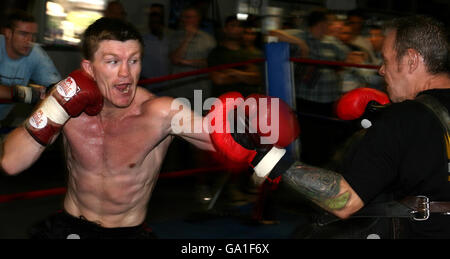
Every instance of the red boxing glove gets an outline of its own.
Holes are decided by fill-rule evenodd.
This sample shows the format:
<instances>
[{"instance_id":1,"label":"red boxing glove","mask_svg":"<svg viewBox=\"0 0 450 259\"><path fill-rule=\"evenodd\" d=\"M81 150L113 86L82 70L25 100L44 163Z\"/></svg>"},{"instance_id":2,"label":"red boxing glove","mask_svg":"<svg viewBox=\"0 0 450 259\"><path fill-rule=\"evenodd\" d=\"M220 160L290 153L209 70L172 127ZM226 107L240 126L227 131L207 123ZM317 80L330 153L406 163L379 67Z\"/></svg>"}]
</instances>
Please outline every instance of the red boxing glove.
<instances>
[{"instance_id":1,"label":"red boxing glove","mask_svg":"<svg viewBox=\"0 0 450 259\"><path fill-rule=\"evenodd\" d=\"M244 102L243 96L237 92L229 92L218 97L207 116L212 127L210 136L215 147L219 151L229 159L237 163L250 163L256 155L256 152L245 148L234 140L231 134L231 125L229 120L230 112L236 110L238 106Z\"/></svg>"},{"instance_id":2,"label":"red boxing glove","mask_svg":"<svg viewBox=\"0 0 450 259\"><path fill-rule=\"evenodd\" d=\"M289 107L290 106L281 99L259 94L251 94L246 99L245 104L249 107L246 111L246 116L249 118L250 126L258 125L256 130L259 136L270 142L277 147L286 147L298 137L300 133L300 129L297 117L294 111ZM274 119L271 115L275 115Z\"/></svg>"},{"instance_id":3,"label":"red boxing glove","mask_svg":"<svg viewBox=\"0 0 450 259\"><path fill-rule=\"evenodd\" d=\"M262 95L251 95L244 101L241 94L236 92L230 92L219 97L213 108L208 116L211 120L211 124L214 128L211 134L212 141L218 151L234 162L238 163L245 162L251 165L258 176L263 177L267 176L275 167L284 155L286 151L283 148L288 145L298 137L299 133L299 127L295 114L286 103L279 99Z\"/></svg>"},{"instance_id":4,"label":"red boxing glove","mask_svg":"<svg viewBox=\"0 0 450 259\"><path fill-rule=\"evenodd\" d=\"M55 86L56 90L52 92L52 95L71 117L75 117L79 115L84 111L87 115L93 116L99 113L103 106L103 97L95 81L84 71L79 69L74 71L65 79L61 81Z\"/></svg>"},{"instance_id":5,"label":"red boxing glove","mask_svg":"<svg viewBox=\"0 0 450 259\"><path fill-rule=\"evenodd\" d=\"M341 97L337 103L336 109L336 113L339 118L343 120L353 120L365 117L364 114L368 112L373 112L379 108L386 105L390 103L388 95L378 90L370 88L357 88L345 94ZM370 120L369 122L362 122L364 128L367 128L371 126Z\"/></svg>"},{"instance_id":6,"label":"red boxing glove","mask_svg":"<svg viewBox=\"0 0 450 259\"><path fill-rule=\"evenodd\" d=\"M54 86L49 95L45 98L37 109L26 122L25 127L39 144L46 145L52 142L59 132L62 127L70 117L75 117L79 115L84 111L88 115L93 116L99 113L103 106L103 97L97 86L96 82L85 72L81 70L76 70L70 74L66 79L62 80Z\"/></svg>"}]
</instances>

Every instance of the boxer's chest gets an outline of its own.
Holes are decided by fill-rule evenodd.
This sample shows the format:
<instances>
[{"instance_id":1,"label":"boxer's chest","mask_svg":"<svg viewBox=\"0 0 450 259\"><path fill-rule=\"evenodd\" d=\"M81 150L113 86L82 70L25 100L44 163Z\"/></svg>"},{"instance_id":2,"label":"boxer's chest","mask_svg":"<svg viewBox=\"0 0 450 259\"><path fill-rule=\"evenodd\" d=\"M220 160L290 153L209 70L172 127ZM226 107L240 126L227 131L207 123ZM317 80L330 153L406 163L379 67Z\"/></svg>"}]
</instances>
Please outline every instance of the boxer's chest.
<instances>
[{"instance_id":1,"label":"boxer's chest","mask_svg":"<svg viewBox=\"0 0 450 259\"><path fill-rule=\"evenodd\" d=\"M164 144L167 134L159 127L136 118L131 118L126 120L106 122L100 122L96 120L83 121L83 119L68 125L64 130L71 156L85 167L103 167L109 170L131 170L136 169L147 163L160 164L157 160L165 154L168 146Z\"/></svg>"}]
</instances>

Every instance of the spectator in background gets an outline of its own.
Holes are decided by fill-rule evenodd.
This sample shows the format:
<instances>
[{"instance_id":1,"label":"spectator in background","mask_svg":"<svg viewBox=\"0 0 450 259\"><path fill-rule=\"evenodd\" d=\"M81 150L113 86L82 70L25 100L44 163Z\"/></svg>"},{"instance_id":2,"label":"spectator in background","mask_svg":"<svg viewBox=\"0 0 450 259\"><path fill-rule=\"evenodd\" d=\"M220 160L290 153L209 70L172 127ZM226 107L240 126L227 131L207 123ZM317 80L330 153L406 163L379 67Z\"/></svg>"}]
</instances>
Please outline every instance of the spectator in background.
<instances>
[{"instance_id":1,"label":"spectator in background","mask_svg":"<svg viewBox=\"0 0 450 259\"><path fill-rule=\"evenodd\" d=\"M0 35L0 98L7 102L14 101L31 103L36 102L40 99L41 93L45 92L45 88L59 81L61 77L54 64L47 54L40 46L35 43L38 26L33 16L23 11L15 11L8 16L6 25L4 29L4 35ZM0 121L4 120L13 107L13 104L0 104ZM33 88L25 87L18 88L17 85L28 86L30 82L41 85ZM22 95L22 99L18 98Z\"/></svg>"},{"instance_id":2,"label":"spectator in background","mask_svg":"<svg viewBox=\"0 0 450 259\"><path fill-rule=\"evenodd\" d=\"M302 111L314 113L329 116L333 115L333 104L339 98L341 91L340 79L335 69L322 66L306 66L302 64L296 64L295 69L296 76L295 77L295 83L297 99L297 108ZM317 10L310 13L306 19L307 29L300 34L296 36L304 41L308 47L309 51L307 57L311 59L321 60L342 61L346 60L346 53L342 53L336 45L327 43L323 41L328 31L329 20L327 11L321 10Z\"/></svg>"},{"instance_id":3,"label":"spectator in background","mask_svg":"<svg viewBox=\"0 0 450 259\"><path fill-rule=\"evenodd\" d=\"M366 50L359 46L353 44L354 32L351 26L347 22L341 27L341 32L338 36L340 40L344 45L343 51L345 52L347 57L346 62L354 64L367 64L369 59L369 54ZM370 70L359 68L352 67L343 68L340 72L342 83L342 93L345 93L356 88L361 87L368 87L366 79L368 75L374 72L376 73L376 70Z\"/></svg>"},{"instance_id":4,"label":"spectator in background","mask_svg":"<svg viewBox=\"0 0 450 259\"><path fill-rule=\"evenodd\" d=\"M263 52L261 50L262 38L261 34L258 30L255 25L249 22L246 22L243 24L244 28L244 32L242 38L242 47L244 50L249 52L251 57L254 58L260 58L264 56Z\"/></svg>"},{"instance_id":5,"label":"spectator in background","mask_svg":"<svg viewBox=\"0 0 450 259\"><path fill-rule=\"evenodd\" d=\"M143 63L141 75L143 79L170 75L169 45L169 40L170 30L164 26L164 12L165 14L164 5L160 4L151 4L148 15L148 25L149 33L143 36L144 44L144 48ZM168 82L163 82L159 83L146 85L146 88L156 90L161 87L168 85Z\"/></svg>"},{"instance_id":6,"label":"spectator in background","mask_svg":"<svg viewBox=\"0 0 450 259\"><path fill-rule=\"evenodd\" d=\"M382 47L385 37L383 29L379 26L374 25L369 28L369 39L373 49L374 55L374 59L372 63L376 65L380 65L383 61L382 56L381 50L382 52Z\"/></svg>"},{"instance_id":7,"label":"spectator in background","mask_svg":"<svg viewBox=\"0 0 450 259\"><path fill-rule=\"evenodd\" d=\"M334 14L330 13L328 16L329 21L328 28L327 32L322 41L326 43L334 44L335 45L343 51L347 52L348 50L341 41L339 36L341 35L345 22L344 20L340 19Z\"/></svg>"},{"instance_id":8,"label":"spectator in background","mask_svg":"<svg viewBox=\"0 0 450 259\"><path fill-rule=\"evenodd\" d=\"M352 31L352 36L351 40L350 40L352 44L357 46L365 50L369 55L369 62L371 62L373 58L373 51L372 46L368 38L363 33L365 18L361 11L357 10L353 10L347 13L347 24L351 27Z\"/></svg>"},{"instance_id":9,"label":"spectator in background","mask_svg":"<svg viewBox=\"0 0 450 259\"><path fill-rule=\"evenodd\" d=\"M256 32L250 24L245 24L245 28L242 21L238 20L236 15L226 17L223 29L223 39L219 42L218 46L211 51L208 57L208 66L211 67L225 64L229 64L242 62L256 58L262 57L262 53L255 47ZM234 91L238 91L244 96L257 93L264 94L265 90L263 82L262 68L256 64L249 64L241 66L235 67L223 70L214 71L210 73L210 77L213 83L212 92L214 97L218 97L227 92ZM242 168L237 167L232 170L244 171L238 174L230 172L231 177L224 188L224 195L229 201L228 205L232 206L241 205L254 200L256 197L248 194L248 192L256 192L252 185L251 177L252 173L246 167Z\"/></svg>"},{"instance_id":10,"label":"spectator in background","mask_svg":"<svg viewBox=\"0 0 450 259\"><path fill-rule=\"evenodd\" d=\"M341 96L341 79L335 68L321 65L308 65L300 63L294 63L296 103L299 118L302 122L302 133L300 137L302 146L301 160L312 165L322 165L327 162L341 138L342 132L336 125L313 117L318 115L331 117L335 115L333 110L334 102ZM294 52L291 56L297 56L303 52L303 57L316 60L343 61L347 58L346 54L336 45L326 41L325 37L329 31L330 20L327 10L314 10L305 19L307 27L304 31L301 31L297 34L289 35L281 34L277 31L269 32L281 41L292 43L296 42L300 50L307 48L307 51ZM301 43L303 43L307 46L302 48Z\"/></svg>"},{"instance_id":11,"label":"spectator in background","mask_svg":"<svg viewBox=\"0 0 450 259\"><path fill-rule=\"evenodd\" d=\"M336 14L331 13L328 15L329 23L327 34L327 36L331 36L335 38L338 38L343 26L344 26L345 22L344 20L338 18Z\"/></svg>"},{"instance_id":12,"label":"spectator in background","mask_svg":"<svg viewBox=\"0 0 450 259\"><path fill-rule=\"evenodd\" d=\"M198 10L192 7L185 8L181 15L181 28L173 33L170 38L169 56L172 64L172 73L178 73L190 71L206 67L207 65L207 57L209 53L216 45L215 39L209 34L199 29L199 25L201 20L201 16ZM192 104L194 90L202 90L204 99L211 95L210 82L206 75L199 76L193 76L178 80L172 82L170 89L166 94L175 97L184 97L190 100Z\"/></svg>"},{"instance_id":13,"label":"spectator in background","mask_svg":"<svg viewBox=\"0 0 450 259\"><path fill-rule=\"evenodd\" d=\"M291 56L303 58L308 58L309 56L309 47L303 39L299 38L299 35L301 35L305 32L301 30L291 29L281 29L283 30L275 29L277 30L272 30L268 32L268 35L271 36L275 37L279 40L277 41L286 42L290 44L290 48Z\"/></svg>"},{"instance_id":14,"label":"spectator in background","mask_svg":"<svg viewBox=\"0 0 450 259\"><path fill-rule=\"evenodd\" d=\"M340 32L338 35L339 40L345 45L345 51L348 53L352 51L357 51L363 54L361 57L364 59L360 61L366 61L369 59L369 55L368 51L364 48L360 47L360 46L353 43L354 35L355 37L354 32L352 28L348 23L344 23L341 28Z\"/></svg>"},{"instance_id":15,"label":"spectator in background","mask_svg":"<svg viewBox=\"0 0 450 259\"><path fill-rule=\"evenodd\" d=\"M120 1L112 1L108 3L104 11L104 17L122 19L120 20L125 20L127 14L123 5Z\"/></svg>"},{"instance_id":16,"label":"spectator in background","mask_svg":"<svg viewBox=\"0 0 450 259\"><path fill-rule=\"evenodd\" d=\"M379 26L374 25L369 28L369 39L371 43L373 48L373 52L374 56L373 57L372 64L377 65L382 65L383 61L382 52L382 46L385 40L385 36L383 28ZM367 80L370 87L377 89L381 91L386 91L386 83L383 77L378 74L378 73L374 71L369 76Z\"/></svg>"},{"instance_id":17,"label":"spectator in background","mask_svg":"<svg viewBox=\"0 0 450 259\"><path fill-rule=\"evenodd\" d=\"M202 18L199 11L193 7L187 7L182 12L180 18L179 28L171 34L169 41L169 56L171 63L171 69L174 74L191 71L207 67L207 58L209 53L216 45L215 39L209 34L200 29L200 22ZM171 81L164 91L158 92L163 95L186 98L193 107L194 101L203 103L205 99L211 97L211 82L207 74L192 76ZM208 166L212 161L210 152L196 150L192 146L185 142L175 140L172 146L175 144L180 154L177 156L183 156L187 163L184 167L193 167ZM209 185L201 183L195 190L196 195L201 203L205 205L212 196ZM207 181L203 176L199 176L199 182ZM201 100L199 95L194 96L195 93L201 93Z\"/></svg>"},{"instance_id":18,"label":"spectator in background","mask_svg":"<svg viewBox=\"0 0 450 259\"><path fill-rule=\"evenodd\" d=\"M213 83L213 96L217 97L226 92L235 91L239 91L245 96L246 96L252 93L263 93L264 91L262 84L262 74L260 69L254 64L248 64L248 65L210 72L210 76ZM224 39L216 48L212 50L208 57L208 63L209 67L225 64L237 63L249 60L255 58L255 54L256 53L242 47L243 42L244 28L241 22L234 15L226 18L223 30ZM247 39L247 44L249 44L248 40L253 40L251 39Z\"/></svg>"},{"instance_id":19,"label":"spectator in background","mask_svg":"<svg viewBox=\"0 0 450 259\"><path fill-rule=\"evenodd\" d=\"M201 18L199 26L200 30L204 31L212 36L217 39L218 37L218 32L220 31L221 27L220 23L216 19L212 19L207 17L210 10L211 5L215 5L209 0L195 0L193 3L193 7L194 7L199 11ZM213 12L218 11L213 8L211 11ZM212 15L218 15L216 14L212 13L214 14Z\"/></svg>"},{"instance_id":20,"label":"spectator in background","mask_svg":"<svg viewBox=\"0 0 450 259\"><path fill-rule=\"evenodd\" d=\"M381 54L381 49L384 38L382 29L379 27L370 30L373 35L370 41L372 48L377 51L371 54L361 47L354 44L352 40L353 38L353 31L350 25L347 24L343 27L340 39L345 44L348 49L349 53L346 61L350 63L359 64L368 64L379 65L382 63ZM341 72L343 93L359 87L369 87L377 89L381 91L385 91L385 85L384 78L378 74L378 71L374 69L356 68L346 68Z\"/></svg>"}]
</instances>

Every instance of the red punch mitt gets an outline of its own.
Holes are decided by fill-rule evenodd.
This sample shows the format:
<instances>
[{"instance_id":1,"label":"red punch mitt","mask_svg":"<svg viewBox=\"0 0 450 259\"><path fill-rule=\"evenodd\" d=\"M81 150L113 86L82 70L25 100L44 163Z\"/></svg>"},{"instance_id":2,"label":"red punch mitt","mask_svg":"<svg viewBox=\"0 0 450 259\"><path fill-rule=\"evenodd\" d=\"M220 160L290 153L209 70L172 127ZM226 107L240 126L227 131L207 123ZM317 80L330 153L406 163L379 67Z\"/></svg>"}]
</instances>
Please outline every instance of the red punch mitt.
<instances>
[{"instance_id":1,"label":"red punch mitt","mask_svg":"<svg viewBox=\"0 0 450 259\"><path fill-rule=\"evenodd\" d=\"M364 113L369 102L374 101L380 105L385 105L391 102L390 101L388 95L378 90L370 88L357 88L343 95L339 100L337 104L336 111L338 117L343 120L352 120L360 118Z\"/></svg>"}]
</instances>

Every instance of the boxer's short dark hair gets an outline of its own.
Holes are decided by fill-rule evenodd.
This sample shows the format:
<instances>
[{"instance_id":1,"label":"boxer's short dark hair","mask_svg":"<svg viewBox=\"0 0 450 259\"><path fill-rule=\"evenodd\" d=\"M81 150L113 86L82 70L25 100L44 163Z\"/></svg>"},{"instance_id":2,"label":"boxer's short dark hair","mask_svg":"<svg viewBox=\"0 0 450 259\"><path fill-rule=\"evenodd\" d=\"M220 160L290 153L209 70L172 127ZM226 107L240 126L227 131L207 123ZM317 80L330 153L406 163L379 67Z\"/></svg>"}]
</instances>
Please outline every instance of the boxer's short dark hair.
<instances>
[{"instance_id":1,"label":"boxer's short dark hair","mask_svg":"<svg viewBox=\"0 0 450 259\"><path fill-rule=\"evenodd\" d=\"M139 32L131 23L119 19L109 18L104 17L97 20L86 29L83 36L82 44L81 48L82 48L83 57L88 60L93 60L94 55L98 48L101 41L106 40L115 40L124 42L128 40L137 40L141 47L142 52L144 44L143 41L142 36Z\"/></svg>"},{"instance_id":2,"label":"boxer's short dark hair","mask_svg":"<svg viewBox=\"0 0 450 259\"><path fill-rule=\"evenodd\" d=\"M400 60L406 53L408 49L413 49L420 53L423 58L429 73L434 74L450 72L450 58L449 51L450 51L448 39L449 33L444 24L430 17L419 15L403 17L394 19L385 25L386 30L394 30L396 33L396 37L394 43L394 48L397 54L397 60Z\"/></svg>"}]
</instances>

